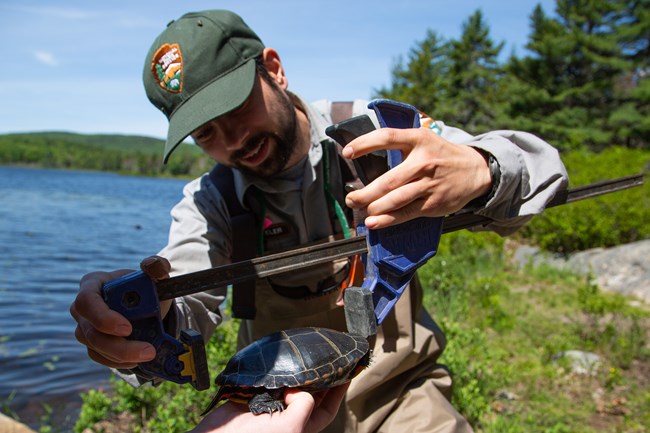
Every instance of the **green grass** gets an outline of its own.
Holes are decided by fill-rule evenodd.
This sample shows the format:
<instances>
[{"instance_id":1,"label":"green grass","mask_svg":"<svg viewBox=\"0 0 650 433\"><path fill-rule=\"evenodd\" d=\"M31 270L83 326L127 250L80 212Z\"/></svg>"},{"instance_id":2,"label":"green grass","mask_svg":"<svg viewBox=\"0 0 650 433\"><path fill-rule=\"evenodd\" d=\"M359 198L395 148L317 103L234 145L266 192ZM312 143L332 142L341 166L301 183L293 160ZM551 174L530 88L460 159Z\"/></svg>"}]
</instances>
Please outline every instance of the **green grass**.
<instances>
[{"instance_id":1,"label":"green grass","mask_svg":"<svg viewBox=\"0 0 650 433\"><path fill-rule=\"evenodd\" d=\"M494 247L487 255L485 250L466 251L456 264L430 262L424 271L433 274L440 272L463 275L466 281L454 287L430 287L435 292L427 297L427 305L447 333L449 344L441 362L448 364L455 377L454 403L479 432L646 432L650 419L650 350L648 344L649 312L629 306L628 300L619 295L602 293L588 278L542 266L519 269L509 269L505 251ZM601 356L601 363L592 376L583 376L572 373L568 362L556 359L557 354L567 350L591 351ZM459 238L443 244L440 256L449 255L448 249L463 242L462 238L471 235L459 234ZM517 397L512 400L500 398L504 391ZM462 268L464 262L477 265ZM478 264L492 261L490 267Z\"/></svg>"},{"instance_id":2,"label":"green grass","mask_svg":"<svg viewBox=\"0 0 650 433\"><path fill-rule=\"evenodd\" d=\"M518 269L511 266L508 258L509 244L492 234L455 233L443 237L439 253L420 271L425 292L425 304L448 336L448 345L441 361L451 369L455 382L453 403L471 422L477 432L501 433L508 432L630 432L647 432L650 421L650 356L648 336L650 312L629 305L628 299L618 295L603 293L586 277L543 266ZM193 427L215 390L198 394L190 387L166 383L157 388L134 389L120 381L115 381L112 392L92 391L85 395L83 408L75 430L79 432L103 419L121 422L123 432L182 432ZM220 327L207 348L213 375L221 369L235 347L237 322L229 321ZM601 363L592 376L573 375L568 361L556 358L557 353L572 349L593 352L601 356Z\"/></svg>"}]
</instances>

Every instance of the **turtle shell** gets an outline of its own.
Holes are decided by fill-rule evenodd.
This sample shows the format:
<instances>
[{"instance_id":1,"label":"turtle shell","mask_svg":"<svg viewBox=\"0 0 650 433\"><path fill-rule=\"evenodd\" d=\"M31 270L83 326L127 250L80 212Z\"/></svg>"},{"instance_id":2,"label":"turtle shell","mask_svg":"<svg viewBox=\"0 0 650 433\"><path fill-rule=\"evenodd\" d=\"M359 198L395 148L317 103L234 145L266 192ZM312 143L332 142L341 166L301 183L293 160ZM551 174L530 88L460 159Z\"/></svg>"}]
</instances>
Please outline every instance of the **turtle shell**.
<instances>
[{"instance_id":1,"label":"turtle shell","mask_svg":"<svg viewBox=\"0 0 650 433\"><path fill-rule=\"evenodd\" d=\"M324 328L309 327L290 329L274 333L257 340L235 354L215 381L221 388L204 414L213 408L218 401L225 399L248 403L254 413L282 410L282 398L284 388L297 388L309 391L324 389L346 383L368 365L370 357L369 343L364 337ZM254 408L251 401L254 397L258 405L260 394L265 394L264 401L259 408Z\"/></svg>"}]
</instances>

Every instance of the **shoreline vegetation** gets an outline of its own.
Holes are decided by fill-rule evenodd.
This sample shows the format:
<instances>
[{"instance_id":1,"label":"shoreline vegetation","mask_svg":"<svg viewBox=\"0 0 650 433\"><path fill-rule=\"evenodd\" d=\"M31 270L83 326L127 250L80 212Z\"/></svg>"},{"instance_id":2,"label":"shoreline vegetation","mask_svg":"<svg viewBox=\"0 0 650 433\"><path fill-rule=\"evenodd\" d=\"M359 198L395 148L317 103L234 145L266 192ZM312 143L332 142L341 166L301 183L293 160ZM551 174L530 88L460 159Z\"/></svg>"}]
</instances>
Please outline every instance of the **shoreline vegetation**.
<instances>
[{"instance_id":1,"label":"shoreline vegetation","mask_svg":"<svg viewBox=\"0 0 650 433\"><path fill-rule=\"evenodd\" d=\"M208 170L214 164L198 147L190 143L182 143L166 166L162 162L162 152L164 141L156 138L141 136L101 134L82 134L70 132L26 132L0 135L0 165L16 165L37 168L67 169L114 172L128 175L158 177L193 178Z\"/></svg>"}]
</instances>

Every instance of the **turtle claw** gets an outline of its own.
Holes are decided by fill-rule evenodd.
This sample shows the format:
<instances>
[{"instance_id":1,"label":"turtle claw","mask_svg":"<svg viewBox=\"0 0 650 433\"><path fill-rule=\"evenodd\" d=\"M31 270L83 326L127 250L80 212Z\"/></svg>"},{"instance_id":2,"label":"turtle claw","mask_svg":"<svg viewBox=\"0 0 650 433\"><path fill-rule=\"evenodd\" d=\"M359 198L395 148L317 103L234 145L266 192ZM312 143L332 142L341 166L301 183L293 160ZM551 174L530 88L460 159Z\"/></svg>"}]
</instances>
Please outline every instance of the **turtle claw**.
<instances>
[{"instance_id":1,"label":"turtle claw","mask_svg":"<svg viewBox=\"0 0 650 433\"><path fill-rule=\"evenodd\" d=\"M271 415L276 411L281 412L285 409L284 403L282 402L283 390L274 390L275 392L271 393L268 391L257 394L251 398L248 404L250 410L253 414L258 415L262 413L267 413Z\"/></svg>"}]
</instances>

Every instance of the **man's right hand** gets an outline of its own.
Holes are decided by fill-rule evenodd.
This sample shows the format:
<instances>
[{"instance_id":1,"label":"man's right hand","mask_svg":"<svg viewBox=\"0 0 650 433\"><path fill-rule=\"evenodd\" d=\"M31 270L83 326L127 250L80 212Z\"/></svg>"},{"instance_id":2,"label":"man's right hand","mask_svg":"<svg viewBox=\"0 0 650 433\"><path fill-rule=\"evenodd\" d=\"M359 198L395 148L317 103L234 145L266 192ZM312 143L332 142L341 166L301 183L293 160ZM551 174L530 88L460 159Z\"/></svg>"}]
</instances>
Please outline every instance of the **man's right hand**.
<instances>
[{"instance_id":1,"label":"man's right hand","mask_svg":"<svg viewBox=\"0 0 650 433\"><path fill-rule=\"evenodd\" d=\"M78 341L87 347L89 357L99 363L113 368L126 369L134 368L140 363L153 360L155 356L155 347L145 342L125 339L132 333L132 327L130 323L125 317L109 308L102 298L101 287L105 283L133 271L129 270L117 270L110 272L94 272L83 276L80 282L80 290L70 309L70 313L77 323L75 335ZM170 266L166 259L157 256L153 256L141 261L141 268L153 281L168 277ZM161 307L164 314L169 308L170 302Z\"/></svg>"}]
</instances>

